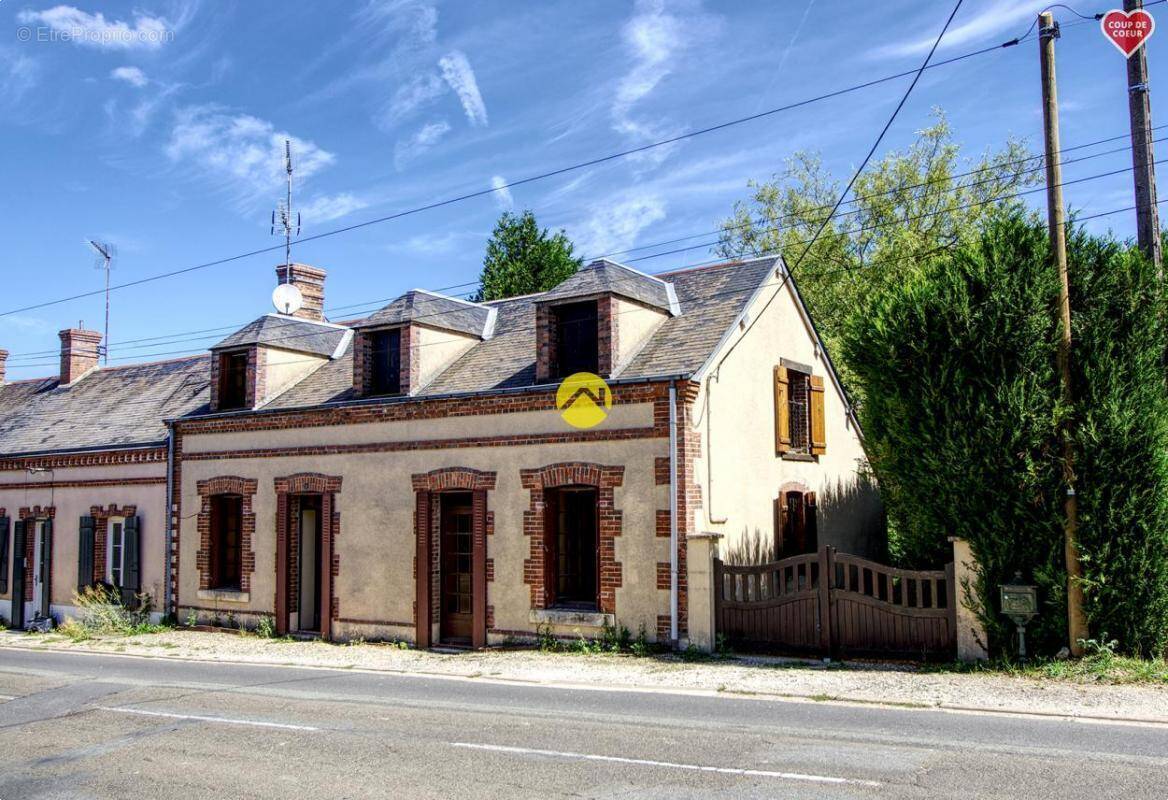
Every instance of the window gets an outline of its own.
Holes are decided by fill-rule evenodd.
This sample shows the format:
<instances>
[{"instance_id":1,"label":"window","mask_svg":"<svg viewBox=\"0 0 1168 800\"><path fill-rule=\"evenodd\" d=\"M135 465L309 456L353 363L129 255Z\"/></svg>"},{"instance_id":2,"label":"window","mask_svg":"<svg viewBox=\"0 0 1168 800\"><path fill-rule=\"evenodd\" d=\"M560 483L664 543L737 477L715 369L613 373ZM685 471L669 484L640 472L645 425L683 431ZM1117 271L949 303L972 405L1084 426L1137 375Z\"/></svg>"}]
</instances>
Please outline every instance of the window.
<instances>
[{"instance_id":1,"label":"window","mask_svg":"<svg viewBox=\"0 0 1168 800\"><path fill-rule=\"evenodd\" d=\"M238 495L216 495L211 498L211 528L210 569L211 589L239 590L241 586L241 542L242 520L242 497Z\"/></svg>"},{"instance_id":2,"label":"window","mask_svg":"<svg viewBox=\"0 0 1168 800\"><path fill-rule=\"evenodd\" d=\"M111 519L109 524L108 537L109 545L107 549L108 556L107 573L109 582L114 586L121 588L124 584L125 550L125 525L123 519Z\"/></svg>"},{"instance_id":3,"label":"window","mask_svg":"<svg viewBox=\"0 0 1168 800\"><path fill-rule=\"evenodd\" d=\"M781 455L802 456L817 456L826 453L824 398L824 385L822 377L811 374L810 367L796 366L788 362L774 368L775 438L776 453Z\"/></svg>"},{"instance_id":4,"label":"window","mask_svg":"<svg viewBox=\"0 0 1168 800\"><path fill-rule=\"evenodd\" d=\"M370 332L371 357L370 372L370 393L378 395L396 394L401 392L400 362L401 329L396 329Z\"/></svg>"},{"instance_id":5,"label":"window","mask_svg":"<svg viewBox=\"0 0 1168 800\"><path fill-rule=\"evenodd\" d=\"M779 512L776 521L776 533L775 552L777 560L797 555L816 552L818 548L817 534L816 501L814 492L788 491L781 492L777 503Z\"/></svg>"},{"instance_id":6,"label":"window","mask_svg":"<svg viewBox=\"0 0 1168 800\"><path fill-rule=\"evenodd\" d=\"M599 606L599 535L597 505L597 489L590 487L566 487L548 491L545 508L548 519L546 542L548 553L550 605L554 607L590 611L596 611Z\"/></svg>"},{"instance_id":7,"label":"window","mask_svg":"<svg viewBox=\"0 0 1168 800\"><path fill-rule=\"evenodd\" d=\"M587 301L556 306L552 310L555 316L557 377L564 378L578 372L598 373L599 367L597 302Z\"/></svg>"},{"instance_id":8,"label":"window","mask_svg":"<svg viewBox=\"0 0 1168 800\"><path fill-rule=\"evenodd\" d=\"M219 410L229 410L246 408L247 402L247 377L248 355L246 351L220 354L219 392L218 405Z\"/></svg>"}]
</instances>

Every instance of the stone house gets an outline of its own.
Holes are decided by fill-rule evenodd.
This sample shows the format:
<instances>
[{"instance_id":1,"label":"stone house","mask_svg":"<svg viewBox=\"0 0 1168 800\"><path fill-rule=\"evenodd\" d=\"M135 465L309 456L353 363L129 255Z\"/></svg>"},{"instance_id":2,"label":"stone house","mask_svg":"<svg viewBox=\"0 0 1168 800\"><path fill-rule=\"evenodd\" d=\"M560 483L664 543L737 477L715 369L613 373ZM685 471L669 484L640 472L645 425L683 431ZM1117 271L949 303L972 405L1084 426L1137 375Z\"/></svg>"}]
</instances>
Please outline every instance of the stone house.
<instances>
[{"instance_id":1,"label":"stone house","mask_svg":"<svg viewBox=\"0 0 1168 800\"><path fill-rule=\"evenodd\" d=\"M409 291L366 319L338 326L323 319L325 272L298 263L278 270L306 299L295 315L266 314L225 339L197 363L210 387L200 407L166 414L172 437L173 525L167 594L180 620L255 622L270 615L278 631L342 639L360 637L479 646L548 631L561 636L597 635L606 625L644 631L650 639L711 645L713 637L709 565L713 551L788 556L827 544L864 556L880 555L884 543L878 492L868 481L861 434L828 357L781 258L766 257L650 276L611 261L594 262L547 293L477 304L420 290Z\"/></svg>"},{"instance_id":2,"label":"stone house","mask_svg":"<svg viewBox=\"0 0 1168 800\"><path fill-rule=\"evenodd\" d=\"M163 419L207 405L207 356L128 366L99 367L100 334L79 328L60 331L60 369L52 378L5 382L7 351L0 351L0 615L14 628L51 615L57 622L74 614L74 592L100 582L118 589L126 602L137 603L140 595L147 597L157 620L170 601L166 594L168 432Z\"/></svg>"}]
</instances>

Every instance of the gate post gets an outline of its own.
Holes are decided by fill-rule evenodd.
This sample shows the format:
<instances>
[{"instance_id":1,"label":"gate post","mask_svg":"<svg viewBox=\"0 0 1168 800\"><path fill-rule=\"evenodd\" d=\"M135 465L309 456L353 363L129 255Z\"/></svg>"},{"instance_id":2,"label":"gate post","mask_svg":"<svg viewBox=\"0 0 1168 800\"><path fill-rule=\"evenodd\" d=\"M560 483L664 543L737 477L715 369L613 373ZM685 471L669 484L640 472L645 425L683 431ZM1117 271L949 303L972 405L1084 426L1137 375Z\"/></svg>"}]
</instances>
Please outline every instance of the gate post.
<instances>
[{"instance_id":1,"label":"gate post","mask_svg":"<svg viewBox=\"0 0 1168 800\"><path fill-rule=\"evenodd\" d=\"M688 587L688 635L690 643L706 652L713 652L716 643L717 625L716 607L720 602L718 571L721 563L718 559L718 540L723 537L720 533L702 532L687 535L686 540L686 559Z\"/></svg>"},{"instance_id":2,"label":"gate post","mask_svg":"<svg viewBox=\"0 0 1168 800\"><path fill-rule=\"evenodd\" d=\"M830 658L833 654L835 644L831 621L831 591L834 578L833 548L825 544L819 549L818 565L819 575L818 598L819 622L819 643L821 654L824 658Z\"/></svg>"},{"instance_id":3,"label":"gate post","mask_svg":"<svg viewBox=\"0 0 1168 800\"><path fill-rule=\"evenodd\" d=\"M978 592L978 564L967 541L958 537L949 537L953 550L953 586L949 594L953 601L953 610L950 618L955 622L957 658L963 662L983 661L989 658L987 647L988 637L977 611L984 603Z\"/></svg>"}]
</instances>

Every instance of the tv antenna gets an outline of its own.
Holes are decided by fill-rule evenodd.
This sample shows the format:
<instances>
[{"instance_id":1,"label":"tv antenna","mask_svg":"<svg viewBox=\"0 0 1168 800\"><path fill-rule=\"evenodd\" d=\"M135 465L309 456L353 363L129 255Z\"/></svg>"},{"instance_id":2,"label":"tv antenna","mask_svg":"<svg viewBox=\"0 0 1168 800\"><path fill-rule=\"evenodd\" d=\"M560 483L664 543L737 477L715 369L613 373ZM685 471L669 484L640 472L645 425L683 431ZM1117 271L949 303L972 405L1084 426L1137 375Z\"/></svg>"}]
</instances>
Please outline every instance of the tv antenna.
<instances>
[{"instance_id":1,"label":"tv antenna","mask_svg":"<svg viewBox=\"0 0 1168 800\"><path fill-rule=\"evenodd\" d=\"M299 212L294 212L292 204L292 192L293 170L290 141L286 138L285 145L286 197L272 213L271 226L271 234L282 233L285 239L285 265L291 267L291 243L293 236L300 236L301 221ZM285 272L285 280L289 278Z\"/></svg>"},{"instance_id":2,"label":"tv antenna","mask_svg":"<svg viewBox=\"0 0 1168 800\"><path fill-rule=\"evenodd\" d=\"M105 270L105 323L102 342L98 348L98 352L101 356L104 364L108 365L110 306L110 275L117 252L116 246L112 243L90 239L86 241L97 253L94 268Z\"/></svg>"}]
</instances>

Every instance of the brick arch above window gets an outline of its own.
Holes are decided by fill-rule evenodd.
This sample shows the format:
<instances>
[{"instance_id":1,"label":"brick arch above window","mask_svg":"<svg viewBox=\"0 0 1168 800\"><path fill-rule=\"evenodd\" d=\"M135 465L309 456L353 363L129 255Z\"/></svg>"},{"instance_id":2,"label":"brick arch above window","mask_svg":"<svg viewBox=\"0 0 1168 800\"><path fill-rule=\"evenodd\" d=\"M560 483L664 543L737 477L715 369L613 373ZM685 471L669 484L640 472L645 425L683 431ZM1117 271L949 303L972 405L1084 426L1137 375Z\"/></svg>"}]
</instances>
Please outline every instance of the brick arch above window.
<instances>
[{"instance_id":1,"label":"brick arch above window","mask_svg":"<svg viewBox=\"0 0 1168 800\"><path fill-rule=\"evenodd\" d=\"M55 518L56 509L55 506L49 506L43 507L38 505L31 507L23 507L19 509L19 519L23 520L34 519L51 519Z\"/></svg>"},{"instance_id":2,"label":"brick arch above window","mask_svg":"<svg viewBox=\"0 0 1168 800\"><path fill-rule=\"evenodd\" d=\"M291 475L274 478L274 488L276 493L295 494L325 494L341 492L342 476L331 476L318 473L299 473Z\"/></svg>"},{"instance_id":3,"label":"brick arch above window","mask_svg":"<svg viewBox=\"0 0 1168 800\"><path fill-rule=\"evenodd\" d=\"M428 491L432 492L452 490L472 491L477 490L495 490L497 472L481 471L463 467L439 468L425 473L412 474L412 486L415 491Z\"/></svg>"},{"instance_id":4,"label":"brick arch above window","mask_svg":"<svg viewBox=\"0 0 1168 800\"><path fill-rule=\"evenodd\" d=\"M582 462L563 462L536 469L521 469L521 486L528 489L547 488L575 485L593 486L608 489L621 486L623 482L624 466L611 466Z\"/></svg>"}]
</instances>

